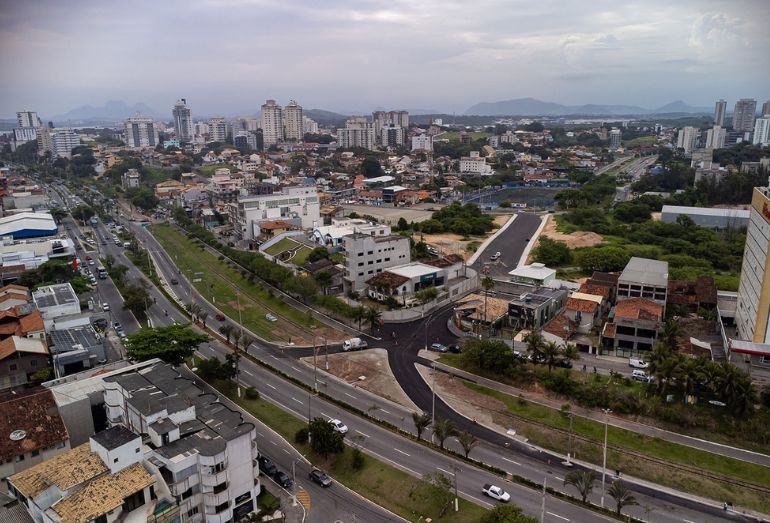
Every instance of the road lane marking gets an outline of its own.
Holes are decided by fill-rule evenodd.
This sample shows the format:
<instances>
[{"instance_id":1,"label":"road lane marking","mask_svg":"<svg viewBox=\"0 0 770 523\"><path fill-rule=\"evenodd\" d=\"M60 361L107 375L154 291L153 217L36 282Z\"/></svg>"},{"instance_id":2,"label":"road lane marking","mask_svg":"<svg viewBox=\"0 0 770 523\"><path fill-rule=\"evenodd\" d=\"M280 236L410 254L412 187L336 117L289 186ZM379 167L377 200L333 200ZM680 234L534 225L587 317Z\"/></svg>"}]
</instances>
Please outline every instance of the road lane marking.
<instances>
[{"instance_id":1,"label":"road lane marking","mask_svg":"<svg viewBox=\"0 0 770 523\"><path fill-rule=\"evenodd\" d=\"M254 377L254 374L249 371L244 369L245 370L241 371L248 375Z\"/></svg>"},{"instance_id":2,"label":"road lane marking","mask_svg":"<svg viewBox=\"0 0 770 523\"><path fill-rule=\"evenodd\" d=\"M387 414L391 414L392 413L386 410L387 409L380 408L381 411Z\"/></svg>"},{"instance_id":3,"label":"road lane marking","mask_svg":"<svg viewBox=\"0 0 770 523\"><path fill-rule=\"evenodd\" d=\"M564 478L557 476L555 476L553 477L559 481L564 481Z\"/></svg>"},{"instance_id":4,"label":"road lane marking","mask_svg":"<svg viewBox=\"0 0 770 523\"><path fill-rule=\"evenodd\" d=\"M272 440L269 440L271 444L276 445L276 446L279 445L276 441Z\"/></svg>"},{"instance_id":5,"label":"road lane marking","mask_svg":"<svg viewBox=\"0 0 770 523\"><path fill-rule=\"evenodd\" d=\"M320 414L325 417L329 419L332 419L332 417L325 413L321 411L320 410Z\"/></svg>"},{"instance_id":6,"label":"road lane marking","mask_svg":"<svg viewBox=\"0 0 770 523\"><path fill-rule=\"evenodd\" d=\"M274 386L268 383L265 383L263 384L275 390L278 390Z\"/></svg>"},{"instance_id":7,"label":"road lane marking","mask_svg":"<svg viewBox=\"0 0 770 523\"><path fill-rule=\"evenodd\" d=\"M695 523L689 520L685 519L684 519L684 521L683 519L684 523Z\"/></svg>"},{"instance_id":8,"label":"road lane marking","mask_svg":"<svg viewBox=\"0 0 770 523\"><path fill-rule=\"evenodd\" d=\"M514 464L518 466L521 466L521 464L513 460L503 457L502 458L502 459L509 462Z\"/></svg>"},{"instance_id":9,"label":"road lane marking","mask_svg":"<svg viewBox=\"0 0 770 523\"><path fill-rule=\"evenodd\" d=\"M454 473L446 470L440 467L436 467L437 469L445 473L450 475L454 475Z\"/></svg>"},{"instance_id":10,"label":"road lane marking","mask_svg":"<svg viewBox=\"0 0 770 523\"><path fill-rule=\"evenodd\" d=\"M296 372L300 372L296 367L292 366L289 367L294 370Z\"/></svg>"},{"instance_id":11,"label":"road lane marking","mask_svg":"<svg viewBox=\"0 0 770 523\"><path fill-rule=\"evenodd\" d=\"M356 430L356 432L367 438L370 437L370 436L364 433L359 430Z\"/></svg>"},{"instance_id":12,"label":"road lane marking","mask_svg":"<svg viewBox=\"0 0 770 523\"><path fill-rule=\"evenodd\" d=\"M354 398L355 400L355 396L348 393L349 392L344 392L344 394L351 398Z\"/></svg>"},{"instance_id":13,"label":"road lane marking","mask_svg":"<svg viewBox=\"0 0 770 523\"><path fill-rule=\"evenodd\" d=\"M293 397L291 397L292 400L302 405L304 404L303 402Z\"/></svg>"},{"instance_id":14,"label":"road lane marking","mask_svg":"<svg viewBox=\"0 0 770 523\"><path fill-rule=\"evenodd\" d=\"M562 516L551 512L547 512L547 514L548 514L555 517L565 521L571 521L567 518Z\"/></svg>"},{"instance_id":15,"label":"road lane marking","mask_svg":"<svg viewBox=\"0 0 770 523\"><path fill-rule=\"evenodd\" d=\"M257 433L259 436L264 438L265 437L264 434L258 431L257 432Z\"/></svg>"},{"instance_id":16,"label":"road lane marking","mask_svg":"<svg viewBox=\"0 0 770 523\"><path fill-rule=\"evenodd\" d=\"M401 449L394 448L394 450L408 457L411 455L405 452L400 450Z\"/></svg>"},{"instance_id":17,"label":"road lane marking","mask_svg":"<svg viewBox=\"0 0 770 523\"><path fill-rule=\"evenodd\" d=\"M291 455L291 453L287 450L284 448L282 449L280 449L288 455Z\"/></svg>"}]
</instances>

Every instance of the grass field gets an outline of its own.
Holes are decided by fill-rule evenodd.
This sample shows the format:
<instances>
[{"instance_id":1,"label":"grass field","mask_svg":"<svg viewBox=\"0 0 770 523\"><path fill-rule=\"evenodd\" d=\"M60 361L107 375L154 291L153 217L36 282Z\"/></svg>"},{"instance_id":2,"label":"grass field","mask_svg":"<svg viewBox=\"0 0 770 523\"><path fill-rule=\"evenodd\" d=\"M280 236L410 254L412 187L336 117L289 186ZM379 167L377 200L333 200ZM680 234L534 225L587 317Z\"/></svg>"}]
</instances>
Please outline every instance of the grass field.
<instances>
[{"instance_id":1,"label":"grass field","mask_svg":"<svg viewBox=\"0 0 770 523\"><path fill-rule=\"evenodd\" d=\"M284 238L279 241L266 249L265 250L266 253L272 256L276 256L282 252L299 247L299 243L295 241L290 238Z\"/></svg>"},{"instance_id":2,"label":"grass field","mask_svg":"<svg viewBox=\"0 0 770 523\"><path fill-rule=\"evenodd\" d=\"M652 145L656 143L656 136L641 136L628 141L624 142L625 148L631 148Z\"/></svg>"},{"instance_id":3,"label":"grass field","mask_svg":"<svg viewBox=\"0 0 770 523\"><path fill-rule=\"evenodd\" d=\"M227 165L221 164L209 164L211 165L206 165L199 167L195 169L196 173L207 177L211 177L217 169L223 168L231 168ZM231 173L234 170L230 169Z\"/></svg>"},{"instance_id":4,"label":"grass field","mask_svg":"<svg viewBox=\"0 0 770 523\"><path fill-rule=\"evenodd\" d=\"M446 132L437 137L439 139L447 139L451 141L458 142L460 141L460 131L449 131L451 132ZM476 140L488 137L488 133L482 132L469 132L471 140Z\"/></svg>"},{"instance_id":5,"label":"grass field","mask_svg":"<svg viewBox=\"0 0 770 523\"><path fill-rule=\"evenodd\" d=\"M438 520L440 508L431 496L429 484L367 454L362 468L357 470L352 466L353 450L347 445L345 451L331 460L326 468L333 478L364 497L412 522L424 521L428 517ZM264 399L252 400L237 397L232 385L217 383L216 388L294 445L303 454L310 457L310 461L321 465L319 456L313 456L308 444L298 444L293 441L297 431L307 426L307 423L291 415ZM460 498L460 511L456 513L450 510L440 521L450 523L458 523L479 520L485 512L484 508Z\"/></svg>"},{"instance_id":6,"label":"grass field","mask_svg":"<svg viewBox=\"0 0 770 523\"><path fill-rule=\"evenodd\" d=\"M239 318L238 297L241 303L241 314L244 326L259 336L271 341L285 342L290 340L297 344L312 344L314 334L326 334L330 340L340 338L342 334L317 322L304 313L284 303L273 296L257 283L251 283L238 272L209 252L196 245L186 236L167 225L156 225L151 228L154 235L168 253L173 256L177 265L183 273L189 276L190 272L202 272L201 281L193 283L197 290L215 304L224 314L236 320ZM280 319L276 322L270 322L264 317L268 311ZM208 323L213 326L214 318L207 318Z\"/></svg>"}]
</instances>

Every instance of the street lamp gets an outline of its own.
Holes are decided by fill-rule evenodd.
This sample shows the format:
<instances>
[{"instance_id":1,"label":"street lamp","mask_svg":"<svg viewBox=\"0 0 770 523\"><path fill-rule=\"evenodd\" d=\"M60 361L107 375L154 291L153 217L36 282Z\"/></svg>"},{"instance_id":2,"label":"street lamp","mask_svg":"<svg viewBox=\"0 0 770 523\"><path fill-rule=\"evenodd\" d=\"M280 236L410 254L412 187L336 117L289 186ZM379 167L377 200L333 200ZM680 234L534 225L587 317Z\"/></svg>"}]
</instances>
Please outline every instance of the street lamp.
<instances>
[{"instance_id":1,"label":"street lamp","mask_svg":"<svg viewBox=\"0 0 770 523\"><path fill-rule=\"evenodd\" d=\"M435 426L435 401L436 397L435 390L435 383L436 371L435 360L432 364L433 373L432 371L432 387L431 385L432 393L432 399L431 420L431 426Z\"/></svg>"},{"instance_id":2,"label":"street lamp","mask_svg":"<svg viewBox=\"0 0 770 523\"><path fill-rule=\"evenodd\" d=\"M602 484L601 507L604 508L605 490L606 461L607 453L608 422L608 417L611 412L611 409L602 409L605 414L605 427L604 444L603 453L602 476Z\"/></svg>"}]
</instances>

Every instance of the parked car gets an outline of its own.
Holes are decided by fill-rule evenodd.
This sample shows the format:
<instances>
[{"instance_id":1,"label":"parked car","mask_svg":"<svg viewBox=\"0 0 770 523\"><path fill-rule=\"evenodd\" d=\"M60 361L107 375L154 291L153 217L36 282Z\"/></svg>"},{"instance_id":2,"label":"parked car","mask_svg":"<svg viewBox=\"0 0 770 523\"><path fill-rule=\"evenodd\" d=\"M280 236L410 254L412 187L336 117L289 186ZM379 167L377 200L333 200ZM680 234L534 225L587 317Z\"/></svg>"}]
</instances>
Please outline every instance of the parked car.
<instances>
[{"instance_id":1,"label":"parked car","mask_svg":"<svg viewBox=\"0 0 770 523\"><path fill-rule=\"evenodd\" d=\"M279 485L284 488L290 488L293 483L291 478L285 471L278 470L273 476L274 481Z\"/></svg>"},{"instance_id":2,"label":"parked car","mask_svg":"<svg viewBox=\"0 0 770 523\"><path fill-rule=\"evenodd\" d=\"M649 363L643 360L644 359L634 358L629 358L629 366L633 368L642 369L644 369L649 367Z\"/></svg>"},{"instance_id":3,"label":"parked car","mask_svg":"<svg viewBox=\"0 0 770 523\"><path fill-rule=\"evenodd\" d=\"M459 345L449 345L448 348L448 352L456 354L458 354L462 353L462 347Z\"/></svg>"},{"instance_id":4,"label":"parked car","mask_svg":"<svg viewBox=\"0 0 770 523\"><path fill-rule=\"evenodd\" d=\"M107 302L103 302L105 303L102 303L102 307L103 311L110 311L110 307L108 303Z\"/></svg>"},{"instance_id":5,"label":"parked car","mask_svg":"<svg viewBox=\"0 0 770 523\"><path fill-rule=\"evenodd\" d=\"M344 435L348 432L348 428L344 423L337 419L332 419L328 421L332 426L335 431L343 435Z\"/></svg>"},{"instance_id":6,"label":"parked car","mask_svg":"<svg viewBox=\"0 0 770 523\"><path fill-rule=\"evenodd\" d=\"M277 322L278 320L278 318L272 314L268 313L265 316L266 319L271 322Z\"/></svg>"},{"instance_id":7,"label":"parked car","mask_svg":"<svg viewBox=\"0 0 770 523\"><path fill-rule=\"evenodd\" d=\"M638 369L636 369L632 371L632 375L631 376L633 380L644 382L648 382L652 381L652 377L648 375L645 371Z\"/></svg>"},{"instance_id":8,"label":"parked car","mask_svg":"<svg viewBox=\"0 0 770 523\"><path fill-rule=\"evenodd\" d=\"M444 345L440 343L432 343L434 344L430 345L429 350L438 352L443 353L444 353L448 352L448 348Z\"/></svg>"},{"instance_id":9,"label":"parked car","mask_svg":"<svg viewBox=\"0 0 770 523\"><path fill-rule=\"evenodd\" d=\"M119 321L114 323L114 329L117 331L119 331L123 330L122 326Z\"/></svg>"},{"instance_id":10,"label":"parked car","mask_svg":"<svg viewBox=\"0 0 770 523\"><path fill-rule=\"evenodd\" d=\"M312 481L325 488L330 487L333 483L326 473L319 469L314 467L309 474L309 479Z\"/></svg>"},{"instance_id":11,"label":"parked car","mask_svg":"<svg viewBox=\"0 0 770 523\"><path fill-rule=\"evenodd\" d=\"M499 259L501 256L501 254L498 250L497 252L493 254L490 258L491 261L495 261Z\"/></svg>"},{"instance_id":12,"label":"parked car","mask_svg":"<svg viewBox=\"0 0 770 523\"><path fill-rule=\"evenodd\" d=\"M270 459L265 456L259 456L258 460L259 462L259 467L260 471L269 476L272 476L278 472L278 470L276 466Z\"/></svg>"}]
</instances>

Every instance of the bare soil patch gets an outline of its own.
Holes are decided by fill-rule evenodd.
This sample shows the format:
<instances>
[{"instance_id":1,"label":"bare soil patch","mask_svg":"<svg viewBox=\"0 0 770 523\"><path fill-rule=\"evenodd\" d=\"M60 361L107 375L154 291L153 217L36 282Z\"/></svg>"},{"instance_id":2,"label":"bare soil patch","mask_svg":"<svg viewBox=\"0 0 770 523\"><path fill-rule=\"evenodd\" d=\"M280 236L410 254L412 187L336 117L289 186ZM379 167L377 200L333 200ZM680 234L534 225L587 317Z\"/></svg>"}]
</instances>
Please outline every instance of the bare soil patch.
<instances>
[{"instance_id":1,"label":"bare soil patch","mask_svg":"<svg viewBox=\"0 0 770 523\"><path fill-rule=\"evenodd\" d=\"M549 215L545 226L541 234L543 236L566 243L569 248L589 247L600 244L604 242L603 238L599 234L588 231L579 231L567 234L557 231L557 224L551 215Z\"/></svg>"},{"instance_id":2,"label":"bare soil patch","mask_svg":"<svg viewBox=\"0 0 770 523\"><path fill-rule=\"evenodd\" d=\"M421 237L427 244L432 245L439 249L443 254L456 254L461 256L466 260L470 258L474 253L467 249L468 245L473 242L480 244L484 242L488 237L492 235L509 220L513 218L513 215L500 215L495 217L494 222L498 227L494 229L484 236L474 237L465 240L463 236L451 233L425 234L415 233L412 237L414 241L420 241Z\"/></svg>"}]
</instances>

